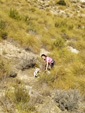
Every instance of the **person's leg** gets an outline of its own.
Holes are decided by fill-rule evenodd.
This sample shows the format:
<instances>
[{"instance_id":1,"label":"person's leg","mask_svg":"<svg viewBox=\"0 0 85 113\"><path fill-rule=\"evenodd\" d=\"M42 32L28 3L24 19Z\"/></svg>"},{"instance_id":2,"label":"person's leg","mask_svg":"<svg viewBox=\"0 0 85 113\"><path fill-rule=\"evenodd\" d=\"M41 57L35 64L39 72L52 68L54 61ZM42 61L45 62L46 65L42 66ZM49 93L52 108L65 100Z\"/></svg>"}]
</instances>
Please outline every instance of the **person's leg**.
<instances>
[{"instance_id":1,"label":"person's leg","mask_svg":"<svg viewBox=\"0 0 85 113\"><path fill-rule=\"evenodd\" d=\"M49 62L48 64L48 70L52 69L51 68L51 64Z\"/></svg>"},{"instance_id":2,"label":"person's leg","mask_svg":"<svg viewBox=\"0 0 85 113\"><path fill-rule=\"evenodd\" d=\"M51 64L51 68L53 68L53 67L55 63L55 62L54 60Z\"/></svg>"}]
</instances>

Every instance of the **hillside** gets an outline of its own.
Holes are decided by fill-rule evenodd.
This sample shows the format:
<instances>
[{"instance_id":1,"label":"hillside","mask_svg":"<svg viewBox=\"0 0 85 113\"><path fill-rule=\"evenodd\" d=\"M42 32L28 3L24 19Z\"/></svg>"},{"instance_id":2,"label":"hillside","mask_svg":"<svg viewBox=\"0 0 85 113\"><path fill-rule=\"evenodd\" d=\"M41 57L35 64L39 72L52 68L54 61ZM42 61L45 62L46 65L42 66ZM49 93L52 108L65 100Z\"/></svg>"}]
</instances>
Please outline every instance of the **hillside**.
<instances>
[{"instance_id":1,"label":"hillside","mask_svg":"<svg viewBox=\"0 0 85 113\"><path fill-rule=\"evenodd\" d=\"M14 1L8 0L0 0L0 113L85 113L85 0L12 0ZM40 56L43 53L51 57L55 60L55 66L48 72L44 72L44 67L45 63L42 60ZM40 68L41 70L40 74L37 78L33 75L36 68Z\"/></svg>"}]
</instances>

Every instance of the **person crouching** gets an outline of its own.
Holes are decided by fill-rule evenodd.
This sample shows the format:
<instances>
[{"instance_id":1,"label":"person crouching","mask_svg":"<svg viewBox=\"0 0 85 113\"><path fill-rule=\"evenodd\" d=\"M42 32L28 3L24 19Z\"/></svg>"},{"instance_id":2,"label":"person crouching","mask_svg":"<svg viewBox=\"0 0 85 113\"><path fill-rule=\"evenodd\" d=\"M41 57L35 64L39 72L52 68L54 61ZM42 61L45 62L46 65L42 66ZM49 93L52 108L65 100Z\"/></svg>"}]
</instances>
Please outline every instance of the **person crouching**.
<instances>
[{"instance_id":1,"label":"person crouching","mask_svg":"<svg viewBox=\"0 0 85 113\"><path fill-rule=\"evenodd\" d=\"M44 54L42 54L41 57L46 63L45 71L48 71L50 67L51 68L54 66L55 62L52 58L47 56Z\"/></svg>"}]
</instances>

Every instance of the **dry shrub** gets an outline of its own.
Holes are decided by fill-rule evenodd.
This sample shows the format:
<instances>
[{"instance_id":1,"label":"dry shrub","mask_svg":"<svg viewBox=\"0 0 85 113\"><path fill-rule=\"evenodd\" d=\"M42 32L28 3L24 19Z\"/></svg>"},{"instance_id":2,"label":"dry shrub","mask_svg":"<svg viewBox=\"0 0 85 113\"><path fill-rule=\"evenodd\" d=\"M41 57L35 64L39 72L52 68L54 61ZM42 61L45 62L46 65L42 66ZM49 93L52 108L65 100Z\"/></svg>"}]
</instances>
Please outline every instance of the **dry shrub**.
<instances>
[{"instance_id":1,"label":"dry shrub","mask_svg":"<svg viewBox=\"0 0 85 113\"><path fill-rule=\"evenodd\" d=\"M54 98L54 99L60 108L60 109L64 111L65 110L72 111L78 108L78 105L80 101L81 100L79 91L77 90L73 90L71 89L67 91L63 90L56 90L53 98Z\"/></svg>"},{"instance_id":2,"label":"dry shrub","mask_svg":"<svg viewBox=\"0 0 85 113\"><path fill-rule=\"evenodd\" d=\"M4 105L5 109L11 111L16 108L20 113L21 111L27 113L29 113L30 109L30 107L28 110L28 103L30 99L30 96L29 96L27 91L24 87L24 86L20 84L20 86L18 85L12 86L8 88L7 87L5 98L5 102L3 103L8 103L8 106L5 105L5 107ZM12 106L14 107L11 107Z\"/></svg>"}]
</instances>

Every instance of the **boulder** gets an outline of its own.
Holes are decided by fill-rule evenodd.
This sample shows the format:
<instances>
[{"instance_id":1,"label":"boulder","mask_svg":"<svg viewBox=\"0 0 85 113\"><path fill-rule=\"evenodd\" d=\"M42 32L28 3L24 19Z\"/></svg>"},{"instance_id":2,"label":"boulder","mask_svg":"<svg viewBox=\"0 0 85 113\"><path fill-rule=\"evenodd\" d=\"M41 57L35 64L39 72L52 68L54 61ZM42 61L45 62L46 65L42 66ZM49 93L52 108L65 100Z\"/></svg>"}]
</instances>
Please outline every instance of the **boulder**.
<instances>
[{"instance_id":1,"label":"boulder","mask_svg":"<svg viewBox=\"0 0 85 113\"><path fill-rule=\"evenodd\" d=\"M23 70L26 69L30 68L35 66L36 62L36 58L34 57L29 57L26 59L21 59L21 60L17 65L16 67L19 69Z\"/></svg>"},{"instance_id":2,"label":"boulder","mask_svg":"<svg viewBox=\"0 0 85 113\"><path fill-rule=\"evenodd\" d=\"M17 72L13 71L12 71L9 76L14 78L15 77L17 76Z\"/></svg>"},{"instance_id":3,"label":"boulder","mask_svg":"<svg viewBox=\"0 0 85 113\"><path fill-rule=\"evenodd\" d=\"M32 67L36 64L36 55L34 53L27 51L22 48L17 46L14 44L7 41L2 41L4 42L0 43L0 49L1 47L0 51L0 55L5 58L12 62L14 66L15 67L11 67L14 68L11 70L13 70L10 74L10 76L14 77L15 75L16 77L16 71L13 71L18 69L22 70ZM5 54L2 53L6 52L5 53Z\"/></svg>"}]
</instances>

